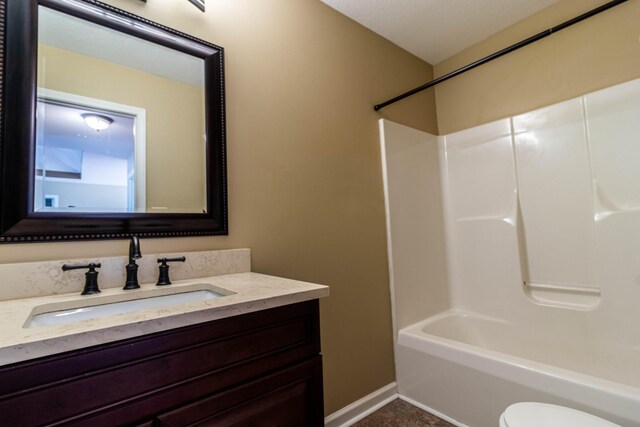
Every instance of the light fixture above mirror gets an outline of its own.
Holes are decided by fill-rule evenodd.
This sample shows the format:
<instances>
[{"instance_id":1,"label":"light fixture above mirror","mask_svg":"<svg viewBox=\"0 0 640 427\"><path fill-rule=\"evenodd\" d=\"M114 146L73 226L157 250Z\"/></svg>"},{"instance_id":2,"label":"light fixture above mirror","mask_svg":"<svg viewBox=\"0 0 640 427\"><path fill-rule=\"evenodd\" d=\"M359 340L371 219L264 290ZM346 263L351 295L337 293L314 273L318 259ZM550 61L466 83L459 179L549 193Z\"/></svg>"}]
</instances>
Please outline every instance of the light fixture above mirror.
<instances>
[{"instance_id":1,"label":"light fixture above mirror","mask_svg":"<svg viewBox=\"0 0 640 427\"><path fill-rule=\"evenodd\" d=\"M202 11L204 12L205 10L205 0L188 0Z\"/></svg>"},{"instance_id":2,"label":"light fixture above mirror","mask_svg":"<svg viewBox=\"0 0 640 427\"><path fill-rule=\"evenodd\" d=\"M188 0L202 11L204 12L205 10L205 0ZM145 3L148 1L146 0L139 0Z\"/></svg>"}]
</instances>

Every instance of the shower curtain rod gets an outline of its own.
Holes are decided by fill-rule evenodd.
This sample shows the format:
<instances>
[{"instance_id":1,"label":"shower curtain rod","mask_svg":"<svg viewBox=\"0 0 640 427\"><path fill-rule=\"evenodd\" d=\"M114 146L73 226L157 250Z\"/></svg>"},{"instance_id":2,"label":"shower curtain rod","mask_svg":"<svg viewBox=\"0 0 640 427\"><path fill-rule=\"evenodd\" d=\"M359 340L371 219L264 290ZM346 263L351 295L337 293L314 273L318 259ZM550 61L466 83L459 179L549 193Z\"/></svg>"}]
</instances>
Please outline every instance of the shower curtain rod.
<instances>
[{"instance_id":1,"label":"shower curtain rod","mask_svg":"<svg viewBox=\"0 0 640 427\"><path fill-rule=\"evenodd\" d=\"M614 0L576 17L521 41L501 50L451 72L382 103L374 106L374 110L377 111L385 107L436 85L484 64L523 47L546 37L554 33L571 26L584 20L628 1L629 0Z\"/></svg>"}]
</instances>

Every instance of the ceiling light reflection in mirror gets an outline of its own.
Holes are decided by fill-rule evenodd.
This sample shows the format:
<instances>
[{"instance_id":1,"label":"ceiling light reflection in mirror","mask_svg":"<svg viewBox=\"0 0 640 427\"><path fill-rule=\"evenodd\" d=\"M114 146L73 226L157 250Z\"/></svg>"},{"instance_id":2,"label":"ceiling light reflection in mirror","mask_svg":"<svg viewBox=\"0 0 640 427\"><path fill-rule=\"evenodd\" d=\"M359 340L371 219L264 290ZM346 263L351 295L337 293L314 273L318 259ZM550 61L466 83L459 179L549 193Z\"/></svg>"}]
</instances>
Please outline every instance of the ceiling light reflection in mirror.
<instances>
[{"instance_id":1,"label":"ceiling light reflection in mirror","mask_svg":"<svg viewBox=\"0 0 640 427\"><path fill-rule=\"evenodd\" d=\"M201 213L206 211L206 163L204 91L204 64L202 59L170 49L40 6L38 30L38 104L36 134L36 172L33 209L37 212L114 212Z\"/></svg>"},{"instance_id":2,"label":"ceiling light reflection in mirror","mask_svg":"<svg viewBox=\"0 0 640 427\"><path fill-rule=\"evenodd\" d=\"M108 116L99 114L91 113L85 113L80 116L82 116L87 126L97 131L105 130L109 128L113 122L113 119Z\"/></svg>"}]
</instances>

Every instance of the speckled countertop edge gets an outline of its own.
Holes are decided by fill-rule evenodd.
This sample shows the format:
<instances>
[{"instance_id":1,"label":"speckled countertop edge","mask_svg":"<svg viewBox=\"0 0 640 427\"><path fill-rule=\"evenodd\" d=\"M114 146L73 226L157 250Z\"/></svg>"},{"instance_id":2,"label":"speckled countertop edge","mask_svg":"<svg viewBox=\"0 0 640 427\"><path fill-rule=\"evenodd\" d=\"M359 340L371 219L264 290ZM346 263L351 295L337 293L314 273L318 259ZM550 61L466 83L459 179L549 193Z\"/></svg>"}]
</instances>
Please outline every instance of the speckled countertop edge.
<instances>
[{"instance_id":1,"label":"speckled countertop edge","mask_svg":"<svg viewBox=\"0 0 640 427\"><path fill-rule=\"evenodd\" d=\"M106 289L98 296L82 296L76 293L20 299L0 302L0 366L64 352L176 328L328 296L330 289L326 286L255 273L238 273L177 281L168 287L173 291L192 288L196 284L205 283L232 293L223 297L134 312L58 325L29 328L22 327L34 312L43 311L37 308L43 305L69 304L78 301L118 299L121 295L144 297L158 289L154 284L142 285L140 290L124 291L120 289Z\"/></svg>"}]
</instances>

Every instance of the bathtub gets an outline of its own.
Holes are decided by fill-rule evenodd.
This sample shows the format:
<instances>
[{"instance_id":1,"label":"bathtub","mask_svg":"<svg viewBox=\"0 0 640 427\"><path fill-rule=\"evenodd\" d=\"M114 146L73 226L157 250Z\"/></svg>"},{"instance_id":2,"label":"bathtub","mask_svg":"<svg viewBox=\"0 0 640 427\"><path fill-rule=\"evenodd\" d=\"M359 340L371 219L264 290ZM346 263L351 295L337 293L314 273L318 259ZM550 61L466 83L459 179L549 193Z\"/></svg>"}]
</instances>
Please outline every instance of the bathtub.
<instances>
[{"instance_id":1,"label":"bathtub","mask_svg":"<svg viewBox=\"0 0 640 427\"><path fill-rule=\"evenodd\" d=\"M468 312L451 310L399 330L396 348L396 365L399 393L402 398L448 420L457 426L484 427L496 427L501 413L509 404L521 401L536 401L558 404L591 413L626 427L640 427L640 348L617 348L592 342L588 334L577 334L568 341L564 332L555 329L537 328L535 322L525 325Z\"/></svg>"}]
</instances>

